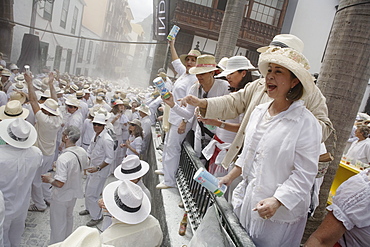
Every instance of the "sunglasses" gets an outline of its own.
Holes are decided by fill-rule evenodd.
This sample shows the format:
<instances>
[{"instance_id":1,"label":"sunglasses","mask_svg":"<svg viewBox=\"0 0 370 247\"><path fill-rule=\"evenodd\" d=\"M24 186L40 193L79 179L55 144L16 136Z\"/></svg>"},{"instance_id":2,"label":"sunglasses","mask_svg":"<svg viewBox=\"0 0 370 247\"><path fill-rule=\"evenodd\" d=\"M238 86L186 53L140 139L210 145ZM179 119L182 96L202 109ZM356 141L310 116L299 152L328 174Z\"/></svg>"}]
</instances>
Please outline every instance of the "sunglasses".
<instances>
[{"instance_id":1,"label":"sunglasses","mask_svg":"<svg viewBox=\"0 0 370 247\"><path fill-rule=\"evenodd\" d=\"M95 123L93 123L93 126L103 126L103 124Z\"/></svg>"},{"instance_id":2,"label":"sunglasses","mask_svg":"<svg viewBox=\"0 0 370 247\"><path fill-rule=\"evenodd\" d=\"M131 126L136 126L136 124L130 123Z\"/></svg>"}]
</instances>

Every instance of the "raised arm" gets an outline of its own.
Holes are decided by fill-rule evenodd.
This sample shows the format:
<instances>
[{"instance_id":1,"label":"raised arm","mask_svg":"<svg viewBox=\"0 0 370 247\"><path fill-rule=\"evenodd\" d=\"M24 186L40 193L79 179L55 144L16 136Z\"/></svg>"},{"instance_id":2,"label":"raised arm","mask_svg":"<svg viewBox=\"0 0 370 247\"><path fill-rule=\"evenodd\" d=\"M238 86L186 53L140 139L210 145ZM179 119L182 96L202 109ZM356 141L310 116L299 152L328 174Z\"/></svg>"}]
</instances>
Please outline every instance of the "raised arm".
<instances>
[{"instance_id":1,"label":"raised arm","mask_svg":"<svg viewBox=\"0 0 370 247\"><path fill-rule=\"evenodd\" d=\"M174 45L175 45L175 39L172 40L167 42L169 42L169 43L171 55L172 61L175 61L173 60L179 59L179 58Z\"/></svg>"},{"instance_id":2,"label":"raised arm","mask_svg":"<svg viewBox=\"0 0 370 247\"><path fill-rule=\"evenodd\" d=\"M56 101L57 101L57 97L56 90L55 90L53 82L54 82L54 73L52 72L50 73L49 74L49 79L48 83L51 95L51 98L55 100Z\"/></svg>"},{"instance_id":3,"label":"raised arm","mask_svg":"<svg viewBox=\"0 0 370 247\"><path fill-rule=\"evenodd\" d=\"M30 103L34 113L36 114L40 109L40 107L38 103L37 98L34 87L33 86L32 82L32 78L30 74L26 73L25 72L24 76L28 86L29 100Z\"/></svg>"}]
</instances>

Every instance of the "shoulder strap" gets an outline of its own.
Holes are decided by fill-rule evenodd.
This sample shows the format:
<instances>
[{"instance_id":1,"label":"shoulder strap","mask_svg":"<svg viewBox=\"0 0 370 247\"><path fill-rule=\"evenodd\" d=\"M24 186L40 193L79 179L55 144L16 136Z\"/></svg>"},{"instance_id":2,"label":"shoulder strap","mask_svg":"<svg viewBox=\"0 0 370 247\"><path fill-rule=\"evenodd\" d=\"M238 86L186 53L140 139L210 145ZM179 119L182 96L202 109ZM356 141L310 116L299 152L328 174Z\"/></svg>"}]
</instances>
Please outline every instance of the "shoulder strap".
<instances>
[{"instance_id":1,"label":"shoulder strap","mask_svg":"<svg viewBox=\"0 0 370 247\"><path fill-rule=\"evenodd\" d=\"M77 154L74 152L70 150L66 151L69 152L73 153L76 157L78 161L80 167L80 171L82 171L82 166Z\"/></svg>"}]
</instances>

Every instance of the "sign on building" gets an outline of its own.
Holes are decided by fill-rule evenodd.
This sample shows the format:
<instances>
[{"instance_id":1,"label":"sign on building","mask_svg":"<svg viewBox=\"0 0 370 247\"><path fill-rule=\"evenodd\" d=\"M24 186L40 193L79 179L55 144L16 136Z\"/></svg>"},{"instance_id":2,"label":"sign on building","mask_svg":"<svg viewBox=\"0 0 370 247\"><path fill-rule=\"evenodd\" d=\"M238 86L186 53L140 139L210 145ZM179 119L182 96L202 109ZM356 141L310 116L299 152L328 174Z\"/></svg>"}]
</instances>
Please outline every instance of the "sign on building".
<instances>
[{"instance_id":1,"label":"sign on building","mask_svg":"<svg viewBox=\"0 0 370 247\"><path fill-rule=\"evenodd\" d=\"M169 32L169 16L170 18L169 11L169 0L153 0L153 19L154 17L153 24L153 31L154 29L153 35L153 39L156 40L161 41L165 41Z\"/></svg>"}]
</instances>

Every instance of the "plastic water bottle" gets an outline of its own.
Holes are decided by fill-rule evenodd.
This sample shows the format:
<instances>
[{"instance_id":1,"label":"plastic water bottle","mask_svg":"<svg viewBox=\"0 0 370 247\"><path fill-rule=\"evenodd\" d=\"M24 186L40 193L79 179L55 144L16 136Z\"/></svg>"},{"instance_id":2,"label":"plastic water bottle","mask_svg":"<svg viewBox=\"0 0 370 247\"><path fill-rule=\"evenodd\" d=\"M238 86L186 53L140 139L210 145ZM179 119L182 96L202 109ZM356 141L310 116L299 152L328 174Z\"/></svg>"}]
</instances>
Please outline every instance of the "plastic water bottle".
<instances>
[{"instance_id":1,"label":"plastic water bottle","mask_svg":"<svg viewBox=\"0 0 370 247\"><path fill-rule=\"evenodd\" d=\"M168 40L170 41L174 39L178 33L180 29L181 28L176 25L174 25L171 30L167 37Z\"/></svg>"},{"instance_id":2,"label":"plastic water bottle","mask_svg":"<svg viewBox=\"0 0 370 247\"><path fill-rule=\"evenodd\" d=\"M160 93L161 95L164 99L168 99L171 95L168 90L165 86L165 84L162 78L160 77L158 77L153 80L153 83L156 87Z\"/></svg>"},{"instance_id":3,"label":"plastic water bottle","mask_svg":"<svg viewBox=\"0 0 370 247\"><path fill-rule=\"evenodd\" d=\"M220 197L221 196L226 192L227 188L227 186L223 184L219 189L218 184L219 182L217 178L203 168L201 166L195 174L193 178L195 180L199 183L204 187L215 194L215 195Z\"/></svg>"}]
</instances>

